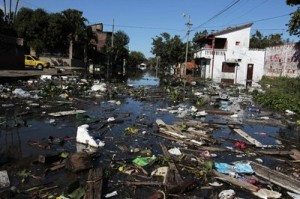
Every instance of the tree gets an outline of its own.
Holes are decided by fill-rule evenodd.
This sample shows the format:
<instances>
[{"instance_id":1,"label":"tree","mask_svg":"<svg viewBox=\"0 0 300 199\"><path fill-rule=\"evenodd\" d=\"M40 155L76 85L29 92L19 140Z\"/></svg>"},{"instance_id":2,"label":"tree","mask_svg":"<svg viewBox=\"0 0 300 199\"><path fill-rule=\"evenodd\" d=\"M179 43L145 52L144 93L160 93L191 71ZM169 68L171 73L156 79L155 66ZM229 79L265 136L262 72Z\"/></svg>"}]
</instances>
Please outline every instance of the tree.
<instances>
[{"instance_id":1,"label":"tree","mask_svg":"<svg viewBox=\"0 0 300 199\"><path fill-rule=\"evenodd\" d=\"M47 38L45 41L45 46L50 53L55 53L59 52L62 53L66 53L69 45L68 36L70 33L68 29L67 22L63 16L62 13L54 13L49 15L48 22L48 26L46 27L47 31Z\"/></svg>"},{"instance_id":2,"label":"tree","mask_svg":"<svg viewBox=\"0 0 300 199\"><path fill-rule=\"evenodd\" d=\"M172 38L169 33L164 32L154 38L152 38L152 47L151 52L157 56L155 57L160 57L160 67L165 71L169 70L171 66L183 62L185 58L185 44L183 44L178 35L176 35Z\"/></svg>"},{"instance_id":3,"label":"tree","mask_svg":"<svg viewBox=\"0 0 300 199\"><path fill-rule=\"evenodd\" d=\"M127 65L132 68L136 68L136 66L146 61L146 59L143 53L141 52L136 51L132 51L129 53L128 62L127 60Z\"/></svg>"},{"instance_id":4,"label":"tree","mask_svg":"<svg viewBox=\"0 0 300 199\"><path fill-rule=\"evenodd\" d=\"M208 31L206 30L198 32L195 33L193 38L192 41L193 45L192 46L192 51L195 53L200 50L200 46L198 45L198 41L199 39L208 35Z\"/></svg>"},{"instance_id":5,"label":"tree","mask_svg":"<svg viewBox=\"0 0 300 199\"><path fill-rule=\"evenodd\" d=\"M114 68L112 69L117 69L114 67L118 67L123 66L124 59L127 59L129 55L128 45L130 41L130 39L128 35L124 32L122 31L118 31L113 35L113 42L111 38L109 41L108 39L105 50L106 54L110 56L110 58L112 65Z\"/></svg>"},{"instance_id":6,"label":"tree","mask_svg":"<svg viewBox=\"0 0 300 199\"><path fill-rule=\"evenodd\" d=\"M17 36L16 32L13 27L12 24L7 21L6 18L5 14L1 8L0 11L0 34L11 36Z\"/></svg>"},{"instance_id":7,"label":"tree","mask_svg":"<svg viewBox=\"0 0 300 199\"><path fill-rule=\"evenodd\" d=\"M64 18L65 22L65 29L67 29L70 36L72 40L78 41L86 39L86 27L85 23L87 22L87 19L83 17L83 12L80 11L75 9L69 9L62 11L62 13L61 13Z\"/></svg>"},{"instance_id":8,"label":"tree","mask_svg":"<svg viewBox=\"0 0 300 199\"><path fill-rule=\"evenodd\" d=\"M295 12L291 14L291 17L288 26L288 30L290 34L291 35L295 35L299 37L300 35L300 9L299 6ZM291 6L296 6L300 4L300 0L287 0L286 3Z\"/></svg>"},{"instance_id":9,"label":"tree","mask_svg":"<svg viewBox=\"0 0 300 199\"><path fill-rule=\"evenodd\" d=\"M18 13L15 20L14 26L19 36L25 39L25 44L27 45L37 53L41 52L45 45L45 42L47 38L47 34L48 20L48 13L42 9L37 9L34 11L28 8L21 8Z\"/></svg>"},{"instance_id":10,"label":"tree","mask_svg":"<svg viewBox=\"0 0 300 199\"><path fill-rule=\"evenodd\" d=\"M250 39L250 48L256 48L263 49L267 47L279 45L283 44L285 41L281 38L282 34L271 34L268 36L264 36L261 32L257 31L252 35Z\"/></svg>"}]
</instances>

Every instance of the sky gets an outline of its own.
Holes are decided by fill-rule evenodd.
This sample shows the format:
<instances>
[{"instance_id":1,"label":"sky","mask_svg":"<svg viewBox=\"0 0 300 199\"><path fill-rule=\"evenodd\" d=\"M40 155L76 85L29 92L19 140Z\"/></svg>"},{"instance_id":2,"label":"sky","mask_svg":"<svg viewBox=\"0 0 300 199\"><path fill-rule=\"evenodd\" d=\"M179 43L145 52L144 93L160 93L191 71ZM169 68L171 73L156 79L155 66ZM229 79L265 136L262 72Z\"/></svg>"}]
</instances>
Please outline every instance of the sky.
<instances>
[{"instance_id":1,"label":"sky","mask_svg":"<svg viewBox=\"0 0 300 199\"><path fill-rule=\"evenodd\" d=\"M49 13L53 13L60 12L67 9L76 9L82 11L84 16L88 21L87 25L98 23L103 23L104 31L112 31L114 26L114 31L123 31L130 37L129 50L142 52L146 58L155 57L151 52L153 38L158 37L161 33L166 32L172 36L179 35L183 42L187 41L186 33L187 29L186 24L190 17L190 23L192 24L189 39L193 38L194 33L205 30L209 32L222 30L227 28L246 24L250 22L254 23L251 28L251 35L259 31L265 36L272 34L283 34L282 38L295 42L299 40L297 37L288 35L286 23L287 25L290 19L290 13L294 12L297 8L286 5L286 0L146 0L55 0L20 0L18 8L25 7L33 9L42 8ZM14 8L16 0L12 0L12 8ZM1 0L0 7L5 6Z\"/></svg>"}]
</instances>

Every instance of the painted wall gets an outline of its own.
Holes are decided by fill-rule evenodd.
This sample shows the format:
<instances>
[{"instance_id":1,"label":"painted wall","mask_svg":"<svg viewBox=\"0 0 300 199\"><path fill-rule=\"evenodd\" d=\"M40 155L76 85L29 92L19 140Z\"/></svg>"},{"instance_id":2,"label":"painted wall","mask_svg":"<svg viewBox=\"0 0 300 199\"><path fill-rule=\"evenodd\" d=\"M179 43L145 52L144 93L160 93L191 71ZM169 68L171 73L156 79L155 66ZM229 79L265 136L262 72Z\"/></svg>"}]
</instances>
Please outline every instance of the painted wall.
<instances>
[{"instance_id":1,"label":"painted wall","mask_svg":"<svg viewBox=\"0 0 300 199\"><path fill-rule=\"evenodd\" d=\"M264 66L264 72L266 76L275 77L295 77L299 76L300 72L299 71L299 48L300 47L295 44L288 44L284 45L281 45L273 47L266 48L266 54Z\"/></svg>"}]
</instances>

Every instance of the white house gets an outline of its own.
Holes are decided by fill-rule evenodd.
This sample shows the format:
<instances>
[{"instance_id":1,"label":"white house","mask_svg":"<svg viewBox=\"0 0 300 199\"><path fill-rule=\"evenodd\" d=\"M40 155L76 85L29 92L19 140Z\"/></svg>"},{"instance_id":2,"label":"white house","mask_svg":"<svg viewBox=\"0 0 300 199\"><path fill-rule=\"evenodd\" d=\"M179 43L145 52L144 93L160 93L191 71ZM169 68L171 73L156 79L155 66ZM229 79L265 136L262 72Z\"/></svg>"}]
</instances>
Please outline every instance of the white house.
<instances>
[{"instance_id":1,"label":"white house","mask_svg":"<svg viewBox=\"0 0 300 199\"><path fill-rule=\"evenodd\" d=\"M262 77L264 72L264 62L265 50L253 50L249 49L250 37L250 30L253 23L249 23L241 26L232 27L216 32L214 32L206 36L199 39L198 42L200 46L200 49L194 56L200 65L201 71L201 77L208 79L212 79L213 81L221 83L221 82L231 84L240 84L251 87L254 82L258 82Z\"/></svg>"}]
</instances>

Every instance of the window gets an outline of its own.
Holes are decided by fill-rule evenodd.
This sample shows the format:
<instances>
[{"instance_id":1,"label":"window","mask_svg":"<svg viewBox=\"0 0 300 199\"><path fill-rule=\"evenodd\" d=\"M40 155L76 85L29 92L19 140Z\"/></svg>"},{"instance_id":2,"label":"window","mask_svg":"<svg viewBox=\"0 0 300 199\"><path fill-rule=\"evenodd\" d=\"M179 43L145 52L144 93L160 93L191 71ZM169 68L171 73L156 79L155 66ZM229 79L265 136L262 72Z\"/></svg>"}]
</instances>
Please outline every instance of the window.
<instances>
[{"instance_id":1,"label":"window","mask_svg":"<svg viewBox=\"0 0 300 199\"><path fill-rule=\"evenodd\" d=\"M240 45L240 41L236 41L235 45L238 46Z\"/></svg>"},{"instance_id":2,"label":"window","mask_svg":"<svg viewBox=\"0 0 300 199\"><path fill-rule=\"evenodd\" d=\"M228 79L222 78L221 81L221 83L229 85L233 85L234 83L234 79Z\"/></svg>"},{"instance_id":3,"label":"window","mask_svg":"<svg viewBox=\"0 0 300 199\"><path fill-rule=\"evenodd\" d=\"M229 63L223 62L222 67L222 72L233 73L235 72L235 67L236 63Z\"/></svg>"}]
</instances>

